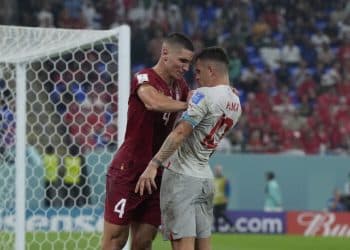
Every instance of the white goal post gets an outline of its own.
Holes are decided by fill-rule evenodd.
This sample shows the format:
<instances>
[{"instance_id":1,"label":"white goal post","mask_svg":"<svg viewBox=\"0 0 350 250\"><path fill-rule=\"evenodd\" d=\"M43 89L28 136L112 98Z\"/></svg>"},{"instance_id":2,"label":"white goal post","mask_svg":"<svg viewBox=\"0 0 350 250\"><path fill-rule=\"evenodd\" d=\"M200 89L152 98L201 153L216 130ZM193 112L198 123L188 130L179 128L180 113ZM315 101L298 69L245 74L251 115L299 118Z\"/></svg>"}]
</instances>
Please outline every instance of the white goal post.
<instances>
[{"instance_id":1,"label":"white goal post","mask_svg":"<svg viewBox=\"0 0 350 250\"><path fill-rule=\"evenodd\" d=\"M107 31L35 28L0 25L0 189L0 249L95 249L101 233L104 196L104 184L106 169L116 148L123 142L126 126L130 77L130 27L125 25Z\"/></svg>"}]
</instances>

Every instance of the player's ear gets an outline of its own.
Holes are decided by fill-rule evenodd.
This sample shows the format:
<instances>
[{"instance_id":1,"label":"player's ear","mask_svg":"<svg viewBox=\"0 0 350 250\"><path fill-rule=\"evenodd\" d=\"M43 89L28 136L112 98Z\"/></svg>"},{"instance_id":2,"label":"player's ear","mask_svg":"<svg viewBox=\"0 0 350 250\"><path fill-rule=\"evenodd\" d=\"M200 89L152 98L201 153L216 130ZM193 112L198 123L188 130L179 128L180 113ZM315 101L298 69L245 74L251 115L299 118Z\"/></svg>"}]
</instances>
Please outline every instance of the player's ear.
<instances>
[{"instance_id":1,"label":"player's ear","mask_svg":"<svg viewBox=\"0 0 350 250\"><path fill-rule=\"evenodd\" d=\"M208 66L208 70L210 75L213 75L215 71L214 70L213 66L209 64Z\"/></svg>"},{"instance_id":2,"label":"player's ear","mask_svg":"<svg viewBox=\"0 0 350 250\"><path fill-rule=\"evenodd\" d=\"M162 57L163 55L164 61L167 61L168 60L169 50L167 47L163 46L161 52Z\"/></svg>"}]
</instances>

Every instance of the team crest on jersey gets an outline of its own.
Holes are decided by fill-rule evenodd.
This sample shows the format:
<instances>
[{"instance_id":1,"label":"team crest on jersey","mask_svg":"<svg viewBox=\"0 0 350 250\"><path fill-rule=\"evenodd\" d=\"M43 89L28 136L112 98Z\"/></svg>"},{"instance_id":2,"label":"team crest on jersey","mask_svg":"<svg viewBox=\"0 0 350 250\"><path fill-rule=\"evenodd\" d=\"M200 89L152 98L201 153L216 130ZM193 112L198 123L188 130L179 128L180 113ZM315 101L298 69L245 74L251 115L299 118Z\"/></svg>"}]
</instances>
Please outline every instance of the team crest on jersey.
<instances>
[{"instance_id":1,"label":"team crest on jersey","mask_svg":"<svg viewBox=\"0 0 350 250\"><path fill-rule=\"evenodd\" d=\"M142 73L144 74L137 74L136 77L139 85L140 84L141 84L145 82L149 82L148 74Z\"/></svg>"},{"instance_id":2,"label":"team crest on jersey","mask_svg":"<svg viewBox=\"0 0 350 250\"><path fill-rule=\"evenodd\" d=\"M198 104L204 97L204 94L200 92L196 92L192 97L192 101L194 104Z\"/></svg>"}]
</instances>

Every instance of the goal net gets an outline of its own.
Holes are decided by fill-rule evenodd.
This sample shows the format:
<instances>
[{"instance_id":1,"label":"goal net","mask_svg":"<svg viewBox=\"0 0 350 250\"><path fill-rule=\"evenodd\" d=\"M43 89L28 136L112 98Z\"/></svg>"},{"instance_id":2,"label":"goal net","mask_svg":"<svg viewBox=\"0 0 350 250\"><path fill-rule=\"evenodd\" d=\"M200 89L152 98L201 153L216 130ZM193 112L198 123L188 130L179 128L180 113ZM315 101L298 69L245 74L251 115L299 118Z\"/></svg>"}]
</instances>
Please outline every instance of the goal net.
<instances>
[{"instance_id":1,"label":"goal net","mask_svg":"<svg viewBox=\"0 0 350 250\"><path fill-rule=\"evenodd\" d=\"M0 249L14 249L18 250L31 249L98 249L103 225L104 186L106 170L117 147L122 142L125 130L130 71L130 31L128 26L121 26L113 30L103 31L31 28L10 26L0 26L0 219Z\"/></svg>"}]
</instances>

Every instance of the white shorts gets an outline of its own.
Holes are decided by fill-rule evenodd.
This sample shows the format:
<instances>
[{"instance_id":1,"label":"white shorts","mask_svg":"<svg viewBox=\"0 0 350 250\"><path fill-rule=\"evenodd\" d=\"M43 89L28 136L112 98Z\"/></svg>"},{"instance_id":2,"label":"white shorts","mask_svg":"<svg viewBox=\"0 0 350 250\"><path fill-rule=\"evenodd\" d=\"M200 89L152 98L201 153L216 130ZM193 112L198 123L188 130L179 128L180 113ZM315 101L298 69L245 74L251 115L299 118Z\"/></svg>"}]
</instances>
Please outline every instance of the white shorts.
<instances>
[{"instance_id":1,"label":"white shorts","mask_svg":"<svg viewBox=\"0 0 350 250\"><path fill-rule=\"evenodd\" d=\"M213 217L213 206L214 184L212 179L198 178L184 175L176 173L170 170L164 169L160 191L160 201L162 224L162 230L164 239L173 240L180 239L185 237L206 238L210 237Z\"/></svg>"}]
</instances>

